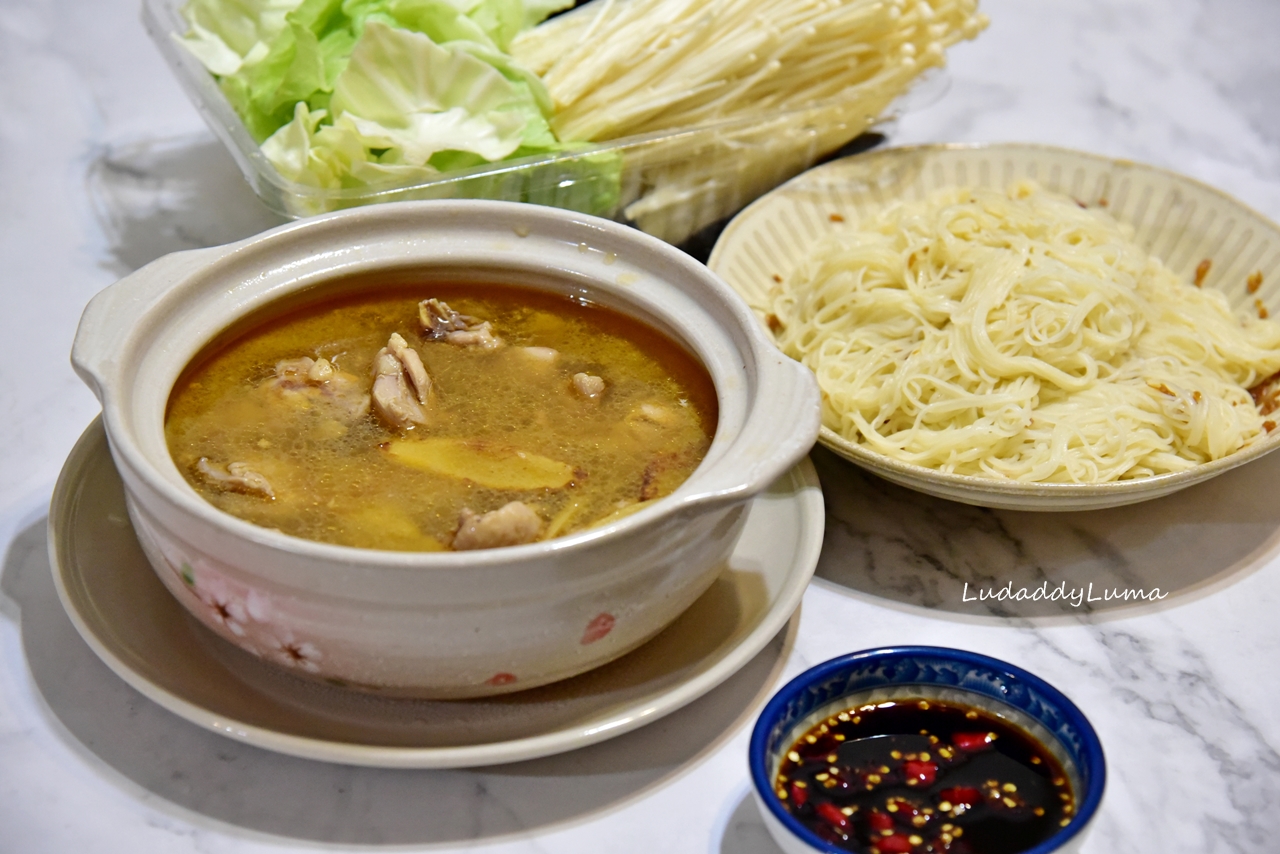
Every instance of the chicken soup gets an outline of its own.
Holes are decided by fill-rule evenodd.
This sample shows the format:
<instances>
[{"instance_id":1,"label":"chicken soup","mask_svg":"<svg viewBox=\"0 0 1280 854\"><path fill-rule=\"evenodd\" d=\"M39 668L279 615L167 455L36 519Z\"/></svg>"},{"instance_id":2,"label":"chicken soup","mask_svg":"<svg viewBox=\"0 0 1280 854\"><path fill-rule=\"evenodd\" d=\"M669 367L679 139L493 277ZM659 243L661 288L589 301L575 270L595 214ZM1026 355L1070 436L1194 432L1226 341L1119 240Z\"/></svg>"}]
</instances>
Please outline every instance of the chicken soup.
<instances>
[{"instance_id":1,"label":"chicken soup","mask_svg":"<svg viewBox=\"0 0 1280 854\"><path fill-rule=\"evenodd\" d=\"M208 502L244 520L302 538L365 548L420 551L487 548L539 541L609 522L670 493L694 471L709 447L717 419L715 388L703 367L674 341L620 312L574 298L507 286L430 284L348 294L257 320L199 355L179 379L168 403L166 434L170 453L185 478Z\"/></svg>"}]
</instances>

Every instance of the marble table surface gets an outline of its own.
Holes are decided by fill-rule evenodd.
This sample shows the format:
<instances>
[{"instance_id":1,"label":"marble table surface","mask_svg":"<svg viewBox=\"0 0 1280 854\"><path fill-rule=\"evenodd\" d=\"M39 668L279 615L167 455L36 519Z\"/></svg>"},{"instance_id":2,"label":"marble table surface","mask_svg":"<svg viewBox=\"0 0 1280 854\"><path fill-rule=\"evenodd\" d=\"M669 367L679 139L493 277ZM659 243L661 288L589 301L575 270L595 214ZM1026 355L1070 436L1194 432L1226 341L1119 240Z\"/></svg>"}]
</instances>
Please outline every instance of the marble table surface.
<instances>
[{"instance_id":1,"label":"marble table surface","mask_svg":"<svg viewBox=\"0 0 1280 854\"><path fill-rule=\"evenodd\" d=\"M45 544L46 509L59 466L99 407L66 358L79 314L90 296L122 275L169 251L225 242L274 225L185 98L140 26L137 0L0 0L0 490L0 851L246 854L293 851L674 852L777 854L748 795L745 747L753 718L774 688L810 664L855 649L906 642L958 646L1008 659L1062 687L1095 722L1112 772L1100 816L1084 850L1096 854L1276 852L1275 815L1280 803L1280 631L1279 454L1167 499L1109 512L1051 515L991 512L929 499L874 480L822 452L814 453L828 504L826 539L816 577L789 629L724 686L665 719L589 749L517 765L462 771L387 771L330 765L268 753L196 728L141 697L106 669L77 635L55 596ZM992 27L951 54L949 91L885 129L890 141L1039 141L1158 164L1209 182L1276 220L1280 211L1280 2L1265 0L982 0ZM1038 586L1044 581L1097 589L1158 587L1169 595L1154 604L965 602L964 587Z\"/></svg>"}]
</instances>

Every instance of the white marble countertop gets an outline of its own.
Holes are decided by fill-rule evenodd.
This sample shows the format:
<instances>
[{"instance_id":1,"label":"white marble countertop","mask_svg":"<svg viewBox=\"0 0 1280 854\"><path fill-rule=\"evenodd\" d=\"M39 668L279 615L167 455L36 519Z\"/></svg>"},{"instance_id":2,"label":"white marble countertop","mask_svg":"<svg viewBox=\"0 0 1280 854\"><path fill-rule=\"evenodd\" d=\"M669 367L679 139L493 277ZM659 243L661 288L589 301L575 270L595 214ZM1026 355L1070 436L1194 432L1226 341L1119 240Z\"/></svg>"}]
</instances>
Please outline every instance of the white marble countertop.
<instances>
[{"instance_id":1,"label":"white marble countertop","mask_svg":"<svg viewBox=\"0 0 1280 854\"><path fill-rule=\"evenodd\" d=\"M0 394L0 536L6 544L0 571L0 852L205 852L211 854L360 849L508 852L776 852L748 795L745 747L754 716L773 689L810 664L845 652L884 644L925 643L963 647L1005 658L1058 684L1091 717L1104 743L1112 773L1087 853L1276 852L1274 812L1280 807L1280 681L1267 663L1280 659L1280 505L1271 486L1280 476L1279 454L1168 499L1107 513L1036 515L984 511L927 499L872 480L819 453L829 515L823 557L789 643L779 639L728 684L668 718L604 744L550 759L473 771L387 771L337 766L274 755L207 732L160 709L114 677L79 638L56 600L45 550L45 522L52 485L64 458L99 406L67 364L71 338L85 301L112 280L170 250L224 242L273 224L187 101L140 26L137 0L0 0ZM890 141L1040 141L1158 164L1207 181L1276 220L1280 211L1280 2L1263 0L982 0L993 25L977 40L952 51L949 92L890 128ZM963 585L1021 585L1047 580L1102 587L1159 587L1171 594L1159 603L1106 609L1044 608L992 613L962 598Z\"/></svg>"}]
</instances>

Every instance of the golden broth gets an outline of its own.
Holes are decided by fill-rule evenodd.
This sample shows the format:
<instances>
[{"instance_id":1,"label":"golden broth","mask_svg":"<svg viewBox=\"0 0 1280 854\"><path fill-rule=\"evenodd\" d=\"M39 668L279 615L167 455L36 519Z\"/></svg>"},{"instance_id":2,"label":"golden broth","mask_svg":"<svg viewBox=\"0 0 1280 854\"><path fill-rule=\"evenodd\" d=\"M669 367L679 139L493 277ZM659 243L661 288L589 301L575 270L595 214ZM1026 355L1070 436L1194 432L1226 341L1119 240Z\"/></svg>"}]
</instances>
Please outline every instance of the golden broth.
<instances>
[{"instance_id":1,"label":"golden broth","mask_svg":"<svg viewBox=\"0 0 1280 854\"><path fill-rule=\"evenodd\" d=\"M570 533L633 510L672 491L692 473L709 447L717 416L714 387L702 366L668 338L617 311L552 294L494 285L431 285L385 289L311 304L212 345L187 368L170 397L165 429L170 453L187 480L212 504L242 519L303 538L359 547L402 550L440 550L452 545L463 513L486 514L519 500L539 518L538 540ZM418 354L431 380L424 423L393 426L377 408L361 411L358 396L371 390L375 360L394 332ZM419 321L419 301L435 297L457 312L490 322L503 345L492 349L433 340ZM305 357L328 360L341 382L307 385L281 378L280 363ZM593 397L574 385L577 374L601 378L605 389ZM231 483L230 472L255 474L269 484L266 492L255 481Z\"/></svg>"}]
</instances>

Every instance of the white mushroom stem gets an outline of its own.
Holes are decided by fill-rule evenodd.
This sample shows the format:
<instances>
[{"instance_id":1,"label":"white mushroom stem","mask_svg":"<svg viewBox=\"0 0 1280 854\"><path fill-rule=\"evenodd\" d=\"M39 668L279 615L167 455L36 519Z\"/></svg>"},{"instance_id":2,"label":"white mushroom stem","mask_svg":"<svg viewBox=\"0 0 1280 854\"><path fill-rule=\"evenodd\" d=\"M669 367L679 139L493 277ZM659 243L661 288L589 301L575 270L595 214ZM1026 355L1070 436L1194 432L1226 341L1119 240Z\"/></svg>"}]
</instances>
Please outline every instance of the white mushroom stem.
<instances>
[{"instance_id":1,"label":"white mushroom stem","mask_svg":"<svg viewBox=\"0 0 1280 854\"><path fill-rule=\"evenodd\" d=\"M678 421L678 416L675 411L665 406L651 403L643 403L627 417L633 423L646 423L666 427L674 426Z\"/></svg>"},{"instance_id":2,"label":"white mushroom stem","mask_svg":"<svg viewBox=\"0 0 1280 854\"><path fill-rule=\"evenodd\" d=\"M520 352L530 360L536 364L548 366L553 364L559 356L559 352L553 348L529 346L520 348Z\"/></svg>"}]
</instances>

